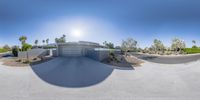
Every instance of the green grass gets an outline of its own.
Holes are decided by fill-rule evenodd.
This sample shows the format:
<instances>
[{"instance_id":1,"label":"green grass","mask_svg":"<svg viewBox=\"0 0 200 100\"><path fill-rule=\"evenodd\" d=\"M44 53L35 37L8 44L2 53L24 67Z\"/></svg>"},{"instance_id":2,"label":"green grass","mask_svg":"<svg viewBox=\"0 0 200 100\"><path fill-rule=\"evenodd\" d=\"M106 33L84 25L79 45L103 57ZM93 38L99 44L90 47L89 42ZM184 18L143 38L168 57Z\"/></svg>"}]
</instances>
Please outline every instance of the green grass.
<instances>
[{"instance_id":1,"label":"green grass","mask_svg":"<svg viewBox=\"0 0 200 100\"><path fill-rule=\"evenodd\" d=\"M1 48L0 49L0 53L3 53L8 51L8 50Z\"/></svg>"},{"instance_id":2,"label":"green grass","mask_svg":"<svg viewBox=\"0 0 200 100\"><path fill-rule=\"evenodd\" d=\"M200 53L200 48L185 48L184 51L185 52L188 54L191 54Z\"/></svg>"}]
</instances>

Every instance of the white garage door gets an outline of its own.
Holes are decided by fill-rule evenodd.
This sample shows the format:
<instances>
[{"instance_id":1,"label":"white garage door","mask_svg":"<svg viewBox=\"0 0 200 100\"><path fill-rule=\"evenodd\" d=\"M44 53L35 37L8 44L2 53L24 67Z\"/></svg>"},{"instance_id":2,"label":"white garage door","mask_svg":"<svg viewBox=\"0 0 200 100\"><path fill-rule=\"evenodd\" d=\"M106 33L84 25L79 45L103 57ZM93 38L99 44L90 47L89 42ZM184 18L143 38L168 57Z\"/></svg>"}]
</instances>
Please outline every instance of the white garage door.
<instances>
[{"instance_id":1,"label":"white garage door","mask_svg":"<svg viewBox=\"0 0 200 100\"><path fill-rule=\"evenodd\" d=\"M78 46L61 46L59 47L60 51L59 49L59 55L62 56L82 56L82 48Z\"/></svg>"}]
</instances>

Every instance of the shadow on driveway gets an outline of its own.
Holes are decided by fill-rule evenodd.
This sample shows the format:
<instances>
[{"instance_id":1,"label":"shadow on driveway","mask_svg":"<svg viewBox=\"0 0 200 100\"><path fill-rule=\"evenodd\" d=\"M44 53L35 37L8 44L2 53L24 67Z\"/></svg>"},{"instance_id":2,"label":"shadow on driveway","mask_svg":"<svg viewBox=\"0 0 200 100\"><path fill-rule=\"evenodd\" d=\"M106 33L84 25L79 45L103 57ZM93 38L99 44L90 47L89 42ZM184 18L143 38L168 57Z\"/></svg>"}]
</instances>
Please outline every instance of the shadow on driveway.
<instances>
[{"instance_id":1,"label":"shadow on driveway","mask_svg":"<svg viewBox=\"0 0 200 100\"><path fill-rule=\"evenodd\" d=\"M58 57L56 58L51 60L47 62L45 62L41 64L33 65L31 66L33 71L35 72L37 76L48 83L59 86L64 87L70 87L74 88L79 87L85 87L97 84L101 82L107 78L112 72L114 69L110 66L85 57Z\"/></svg>"}]
</instances>

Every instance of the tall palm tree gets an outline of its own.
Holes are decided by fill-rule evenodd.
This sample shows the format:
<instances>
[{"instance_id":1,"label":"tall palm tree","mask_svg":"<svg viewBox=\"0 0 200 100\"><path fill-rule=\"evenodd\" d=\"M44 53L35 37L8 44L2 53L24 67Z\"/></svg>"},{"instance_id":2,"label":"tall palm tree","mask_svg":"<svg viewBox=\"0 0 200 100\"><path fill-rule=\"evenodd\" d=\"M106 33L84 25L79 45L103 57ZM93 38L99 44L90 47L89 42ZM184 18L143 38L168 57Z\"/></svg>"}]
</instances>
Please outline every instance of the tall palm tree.
<instances>
[{"instance_id":1,"label":"tall palm tree","mask_svg":"<svg viewBox=\"0 0 200 100\"><path fill-rule=\"evenodd\" d=\"M42 40L43 44L43 47L44 49L45 41L46 40Z\"/></svg>"},{"instance_id":2,"label":"tall palm tree","mask_svg":"<svg viewBox=\"0 0 200 100\"><path fill-rule=\"evenodd\" d=\"M46 39L46 44L50 43L49 42L49 39Z\"/></svg>"},{"instance_id":3,"label":"tall palm tree","mask_svg":"<svg viewBox=\"0 0 200 100\"><path fill-rule=\"evenodd\" d=\"M194 40L192 40L192 42L195 46L196 45L196 41Z\"/></svg>"},{"instance_id":4,"label":"tall palm tree","mask_svg":"<svg viewBox=\"0 0 200 100\"><path fill-rule=\"evenodd\" d=\"M26 36L22 36L18 38L20 39L18 40L22 43L20 44L24 44L26 42L27 38Z\"/></svg>"},{"instance_id":5,"label":"tall palm tree","mask_svg":"<svg viewBox=\"0 0 200 100\"><path fill-rule=\"evenodd\" d=\"M45 40L42 41L44 45L45 41Z\"/></svg>"},{"instance_id":6,"label":"tall palm tree","mask_svg":"<svg viewBox=\"0 0 200 100\"><path fill-rule=\"evenodd\" d=\"M34 40L36 41L34 42L37 47L38 44L38 40Z\"/></svg>"}]
</instances>

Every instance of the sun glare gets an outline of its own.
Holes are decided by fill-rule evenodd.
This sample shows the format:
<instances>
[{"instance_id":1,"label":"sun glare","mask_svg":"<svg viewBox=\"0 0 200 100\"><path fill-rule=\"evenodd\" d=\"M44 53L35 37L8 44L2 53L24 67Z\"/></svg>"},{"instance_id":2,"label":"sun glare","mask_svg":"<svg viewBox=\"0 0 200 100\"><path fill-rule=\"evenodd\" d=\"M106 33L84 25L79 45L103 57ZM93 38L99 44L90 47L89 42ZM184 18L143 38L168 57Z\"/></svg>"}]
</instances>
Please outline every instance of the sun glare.
<instances>
[{"instance_id":1,"label":"sun glare","mask_svg":"<svg viewBox=\"0 0 200 100\"><path fill-rule=\"evenodd\" d=\"M75 37L82 37L83 33L80 29L75 29L72 31L72 35Z\"/></svg>"}]
</instances>

